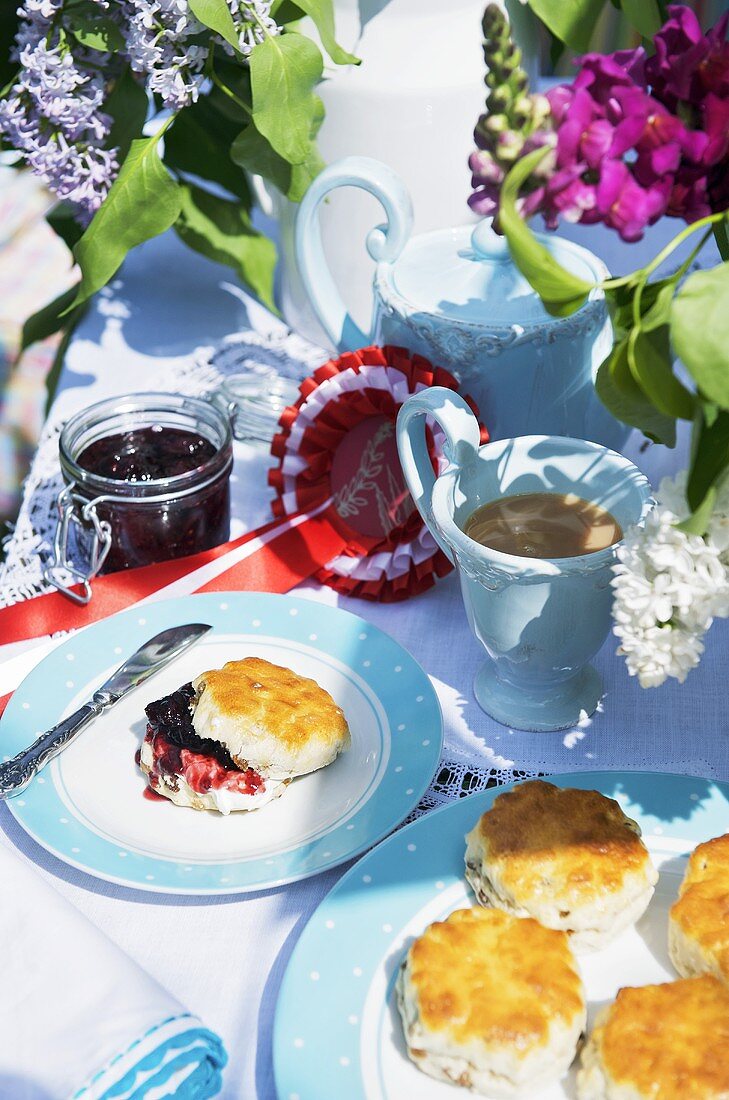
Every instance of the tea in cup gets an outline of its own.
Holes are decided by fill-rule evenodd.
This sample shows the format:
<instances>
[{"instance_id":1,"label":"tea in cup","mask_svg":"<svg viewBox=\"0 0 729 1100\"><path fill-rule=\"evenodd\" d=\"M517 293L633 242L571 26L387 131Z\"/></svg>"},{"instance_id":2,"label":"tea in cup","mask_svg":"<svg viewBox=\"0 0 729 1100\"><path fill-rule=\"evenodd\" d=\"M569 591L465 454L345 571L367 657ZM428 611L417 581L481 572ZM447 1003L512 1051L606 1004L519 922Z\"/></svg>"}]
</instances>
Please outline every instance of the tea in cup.
<instances>
[{"instance_id":1,"label":"tea in cup","mask_svg":"<svg viewBox=\"0 0 729 1100\"><path fill-rule=\"evenodd\" d=\"M532 731L563 730L594 711L603 693L600 677L590 662L604 642L611 624L612 569L624 530L643 522L653 503L648 480L629 460L599 444L560 436L525 436L479 445L479 425L465 401L450 390L435 386L410 397L399 412L397 428L399 455L410 492L432 534L458 571L469 626L491 659L477 673L473 690L483 710L505 725ZM426 440L425 416L433 418L443 431L449 467L436 478Z\"/></svg>"}]
</instances>

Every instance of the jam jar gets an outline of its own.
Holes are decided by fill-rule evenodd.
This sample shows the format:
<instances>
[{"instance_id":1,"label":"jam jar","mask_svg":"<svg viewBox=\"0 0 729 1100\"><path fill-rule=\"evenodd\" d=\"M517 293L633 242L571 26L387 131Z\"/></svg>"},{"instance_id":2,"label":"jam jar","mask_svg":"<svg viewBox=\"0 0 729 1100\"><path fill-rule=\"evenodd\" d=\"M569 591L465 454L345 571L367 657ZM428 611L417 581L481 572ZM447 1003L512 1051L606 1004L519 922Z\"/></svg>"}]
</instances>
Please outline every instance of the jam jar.
<instances>
[{"instance_id":1,"label":"jam jar","mask_svg":"<svg viewBox=\"0 0 729 1100\"><path fill-rule=\"evenodd\" d=\"M152 392L101 401L74 415L62 430L59 443L60 462L65 485L58 497L59 517L52 561L45 566L46 579L79 602L87 602L91 594L89 580L96 574L146 565L212 548L230 538L230 474L233 462L231 421L224 411L204 399ZM69 589L64 578L83 587L80 594ZM73 564L84 559L84 567Z\"/></svg>"}]
</instances>

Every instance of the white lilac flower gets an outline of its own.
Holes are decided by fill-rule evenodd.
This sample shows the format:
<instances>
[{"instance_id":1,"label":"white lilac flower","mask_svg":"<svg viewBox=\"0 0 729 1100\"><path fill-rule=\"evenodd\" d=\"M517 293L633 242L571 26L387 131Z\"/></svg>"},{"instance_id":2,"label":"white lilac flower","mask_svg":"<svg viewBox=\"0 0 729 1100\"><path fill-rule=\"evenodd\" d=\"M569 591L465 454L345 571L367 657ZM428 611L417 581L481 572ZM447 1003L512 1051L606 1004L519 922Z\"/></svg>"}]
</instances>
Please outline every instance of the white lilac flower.
<instances>
[{"instance_id":1,"label":"white lilac flower","mask_svg":"<svg viewBox=\"0 0 729 1100\"><path fill-rule=\"evenodd\" d=\"M670 676L682 681L699 660L703 651L702 637L715 617L729 615L729 492L721 494L706 538L684 532L675 525L689 514L685 496L685 474L673 481L665 478L659 489L657 506L647 518L644 528L629 532L619 550L614 580L614 630L621 642L619 652L625 655L630 675L637 675L642 686L657 686Z\"/></svg>"},{"instance_id":2,"label":"white lilac flower","mask_svg":"<svg viewBox=\"0 0 729 1100\"><path fill-rule=\"evenodd\" d=\"M272 0L227 0L238 35L239 49L242 55L247 57L257 43L262 42L267 35L276 35L280 33L280 28L271 15Z\"/></svg>"},{"instance_id":3,"label":"white lilac flower","mask_svg":"<svg viewBox=\"0 0 729 1100\"><path fill-rule=\"evenodd\" d=\"M187 0L127 0L124 6L127 17L127 51L132 69L147 76L147 86L150 91L159 95L166 106L173 110L178 110L197 100L209 48L191 40L206 30L192 14Z\"/></svg>"},{"instance_id":4,"label":"white lilac flower","mask_svg":"<svg viewBox=\"0 0 729 1100\"><path fill-rule=\"evenodd\" d=\"M59 197L76 204L80 220L87 223L105 198L118 170L116 151L103 148L112 121L101 110L106 92L106 76L113 65L88 65L88 52L79 46L74 52L63 24L63 0L27 0L19 12L21 20L14 53L21 66L18 79L0 105L0 131L8 142L23 155L30 166ZM95 54L96 62L109 62L107 55Z\"/></svg>"}]
</instances>

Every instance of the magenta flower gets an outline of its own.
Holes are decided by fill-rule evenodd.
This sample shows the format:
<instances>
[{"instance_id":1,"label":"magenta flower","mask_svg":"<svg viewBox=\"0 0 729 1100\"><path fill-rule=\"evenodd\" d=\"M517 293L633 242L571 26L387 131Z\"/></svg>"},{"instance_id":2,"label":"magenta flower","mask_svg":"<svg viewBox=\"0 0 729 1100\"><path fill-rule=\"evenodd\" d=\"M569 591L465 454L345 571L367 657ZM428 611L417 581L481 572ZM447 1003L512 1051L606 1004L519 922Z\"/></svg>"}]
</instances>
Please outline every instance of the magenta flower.
<instances>
[{"instance_id":1,"label":"magenta flower","mask_svg":"<svg viewBox=\"0 0 729 1100\"><path fill-rule=\"evenodd\" d=\"M726 40L729 12L705 35L694 12L684 5L670 5L668 20L655 37L655 54L649 58L642 48L617 52L607 56L592 53L578 59L579 70L573 83L552 88L547 95L554 134L545 123L533 137L556 142L554 155L545 159L520 202L523 215L540 210L550 228L556 227L559 218L586 223L601 222L616 230L626 240L638 240L646 227L665 214L689 221L729 208L729 44ZM508 159L499 159L496 143L489 146L501 171L477 152L470 160L476 192L469 202L477 212L498 213L500 185L509 166ZM525 143L521 155L531 147Z\"/></svg>"}]
</instances>

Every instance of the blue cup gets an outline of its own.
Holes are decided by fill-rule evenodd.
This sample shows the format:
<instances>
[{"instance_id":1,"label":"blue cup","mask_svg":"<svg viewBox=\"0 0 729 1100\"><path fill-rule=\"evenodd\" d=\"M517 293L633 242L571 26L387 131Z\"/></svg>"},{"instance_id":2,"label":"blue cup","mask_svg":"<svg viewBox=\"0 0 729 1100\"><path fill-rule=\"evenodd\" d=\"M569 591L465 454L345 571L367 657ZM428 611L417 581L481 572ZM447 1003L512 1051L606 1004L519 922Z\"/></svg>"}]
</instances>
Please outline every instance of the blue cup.
<instances>
[{"instance_id":1,"label":"blue cup","mask_svg":"<svg viewBox=\"0 0 729 1100\"><path fill-rule=\"evenodd\" d=\"M466 521L478 507L507 495L541 492L578 495L610 511L623 530L643 522L653 503L648 480L629 460L600 444L559 436L525 436L479 445L479 425L465 401L449 389L434 387L410 397L399 412L397 427L398 450L408 487L429 530L458 571L468 622L491 659L478 671L474 685L475 696L484 711L503 724L532 732L568 728L595 711L603 692L600 676L589 663L602 646L611 624L612 591L610 584L618 543L597 552L561 559L538 559L509 555L479 544L463 533ZM449 466L438 478L434 474L426 440L426 417L433 418L443 431Z\"/></svg>"}]
</instances>

